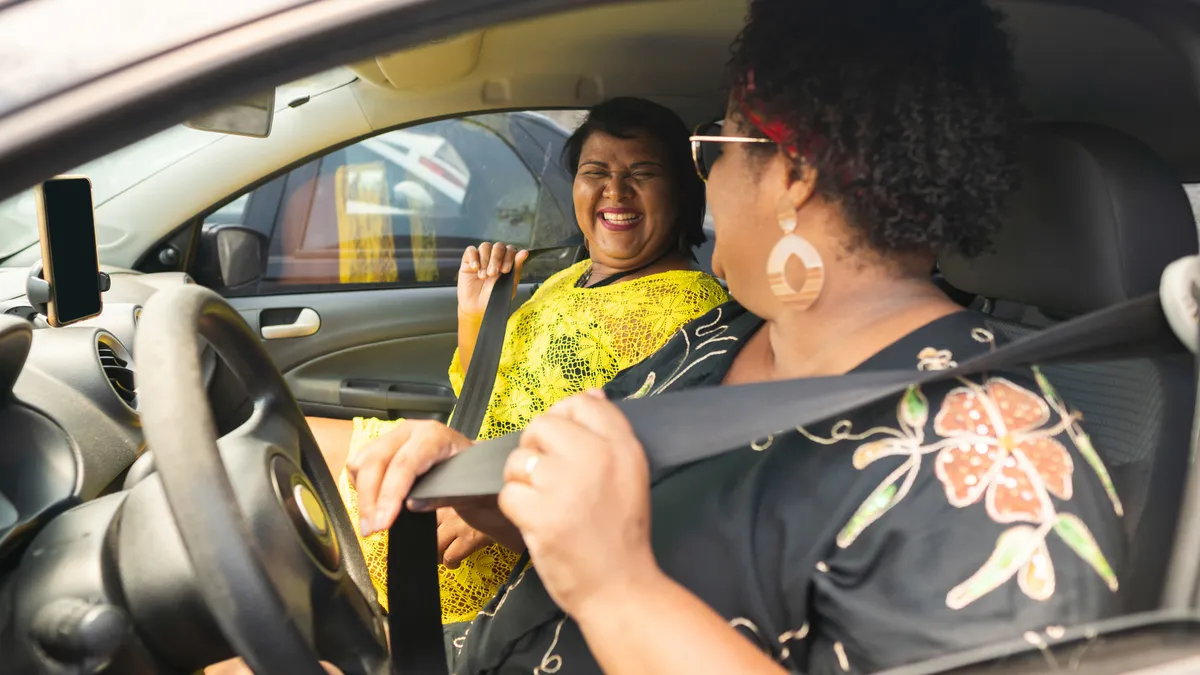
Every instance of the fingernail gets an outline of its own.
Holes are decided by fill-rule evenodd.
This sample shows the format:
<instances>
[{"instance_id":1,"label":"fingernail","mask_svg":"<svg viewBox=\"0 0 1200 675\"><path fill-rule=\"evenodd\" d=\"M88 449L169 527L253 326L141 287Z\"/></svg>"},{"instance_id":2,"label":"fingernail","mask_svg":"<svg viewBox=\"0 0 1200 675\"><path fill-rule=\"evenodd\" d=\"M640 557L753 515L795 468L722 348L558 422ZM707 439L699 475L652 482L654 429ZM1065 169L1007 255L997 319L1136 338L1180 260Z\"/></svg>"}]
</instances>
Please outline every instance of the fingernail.
<instances>
[{"instance_id":1,"label":"fingernail","mask_svg":"<svg viewBox=\"0 0 1200 675\"><path fill-rule=\"evenodd\" d=\"M388 528L390 524L387 517L387 511L385 510L379 512L375 521L375 527L377 531L382 531Z\"/></svg>"},{"instance_id":2,"label":"fingernail","mask_svg":"<svg viewBox=\"0 0 1200 675\"><path fill-rule=\"evenodd\" d=\"M365 537L371 534L371 526L367 518L365 516L360 519L360 534Z\"/></svg>"}]
</instances>

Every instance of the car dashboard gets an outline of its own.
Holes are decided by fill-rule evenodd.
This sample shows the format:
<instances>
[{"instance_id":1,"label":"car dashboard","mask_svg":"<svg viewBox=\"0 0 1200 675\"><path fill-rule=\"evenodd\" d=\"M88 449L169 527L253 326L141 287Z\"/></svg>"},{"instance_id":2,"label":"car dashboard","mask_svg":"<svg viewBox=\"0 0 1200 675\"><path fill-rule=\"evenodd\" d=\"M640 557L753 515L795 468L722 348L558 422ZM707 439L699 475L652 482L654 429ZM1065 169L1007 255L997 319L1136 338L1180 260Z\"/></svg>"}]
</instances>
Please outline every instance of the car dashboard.
<instances>
[{"instance_id":1,"label":"car dashboard","mask_svg":"<svg viewBox=\"0 0 1200 675\"><path fill-rule=\"evenodd\" d=\"M112 269L112 287L104 296L104 311L97 317L68 327L52 328L33 309L24 295L24 271L0 269L0 313L31 321L34 328L27 358L20 360L21 350L0 350L0 380L12 383L12 394L0 409L0 427L7 438L0 446L0 572L14 562L21 547L51 517L73 506L121 489L137 474L136 462L147 454L138 412L136 360L132 349L142 305L159 289L193 282L184 274L142 274ZM216 354L206 347L203 358L207 383L212 384L217 366Z\"/></svg>"}]
</instances>

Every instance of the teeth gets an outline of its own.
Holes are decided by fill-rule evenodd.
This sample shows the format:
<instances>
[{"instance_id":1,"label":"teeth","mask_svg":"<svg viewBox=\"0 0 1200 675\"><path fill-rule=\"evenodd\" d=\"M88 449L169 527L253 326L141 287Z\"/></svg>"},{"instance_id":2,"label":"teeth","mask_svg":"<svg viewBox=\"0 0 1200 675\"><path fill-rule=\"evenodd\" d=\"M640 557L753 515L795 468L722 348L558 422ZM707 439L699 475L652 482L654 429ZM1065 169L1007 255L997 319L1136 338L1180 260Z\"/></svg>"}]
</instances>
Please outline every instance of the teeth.
<instances>
[{"instance_id":1,"label":"teeth","mask_svg":"<svg viewBox=\"0 0 1200 675\"><path fill-rule=\"evenodd\" d=\"M606 213L601 217L611 222L622 223L632 221L640 217L640 214L632 213L623 213L619 214L615 213Z\"/></svg>"}]
</instances>

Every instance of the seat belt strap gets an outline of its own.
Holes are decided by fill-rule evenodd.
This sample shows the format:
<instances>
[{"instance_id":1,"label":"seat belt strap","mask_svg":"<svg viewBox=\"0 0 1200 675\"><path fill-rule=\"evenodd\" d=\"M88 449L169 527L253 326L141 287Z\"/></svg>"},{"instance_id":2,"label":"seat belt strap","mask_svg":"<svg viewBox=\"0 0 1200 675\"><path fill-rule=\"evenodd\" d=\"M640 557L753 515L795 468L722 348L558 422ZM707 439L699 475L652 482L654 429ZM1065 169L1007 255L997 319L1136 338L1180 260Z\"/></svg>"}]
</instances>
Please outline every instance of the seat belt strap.
<instances>
[{"instance_id":1,"label":"seat belt strap","mask_svg":"<svg viewBox=\"0 0 1200 675\"><path fill-rule=\"evenodd\" d=\"M942 371L881 371L735 386L700 388L618 403L646 452L652 471L656 473L746 446L750 440L823 421L898 394L914 386L1027 365L1072 361L1076 362L1099 361L1185 351L1166 321L1157 294L1152 294L1062 323ZM445 499L493 495L501 489L503 467L508 454L517 446L519 432L479 443L432 470L416 484L411 496L420 499Z\"/></svg>"},{"instance_id":2,"label":"seat belt strap","mask_svg":"<svg viewBox=\"0 0 1200 675\"><path fill-rule=\"evenodd\" d=\"M501 275L494 285L486 307L474 348L471 354L461 391L448 425L468 438L475 439L481 427L493 390L503 347L507 323L511 313L511 304L519 281L511 270Z\"/></svg>"},{"instance_id":3,"label":"seat belt strap","mask_svg":"<svg viewBox=\"0 0 1200 675\"><path fill-rule=\"evenodd\" d=\"M389 530L387 558L387 582L389 643L393 673L397 675L448 675L446 657L443 647L437 548L437 522L435 513L416 513L403 508Z\"/></svg>"}]
</instances>

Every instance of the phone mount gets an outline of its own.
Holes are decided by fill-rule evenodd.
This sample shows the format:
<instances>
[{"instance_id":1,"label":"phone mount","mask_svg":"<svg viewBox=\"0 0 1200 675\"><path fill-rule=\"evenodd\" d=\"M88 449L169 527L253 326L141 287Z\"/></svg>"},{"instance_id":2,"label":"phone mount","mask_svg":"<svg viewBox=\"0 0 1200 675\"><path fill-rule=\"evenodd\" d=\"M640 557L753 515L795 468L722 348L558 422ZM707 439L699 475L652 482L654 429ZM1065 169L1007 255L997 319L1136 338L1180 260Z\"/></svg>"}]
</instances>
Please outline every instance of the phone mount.
<instances>
[{"instance_id":1,"label":"phone mount","mask_svg":"<svg viewBox=\"0 0 1200 675\"><path fill-rule=\"evenodd\" d=\"M51 296L51 285L43 276L43 262L39 260L30 267L26 283L26 296L30 305L37 314L43 316L48 316L48 306ZM111 290L111 278L106 272L99 272L99 286L102 293Z\"/></svg>"}]
</instances>

